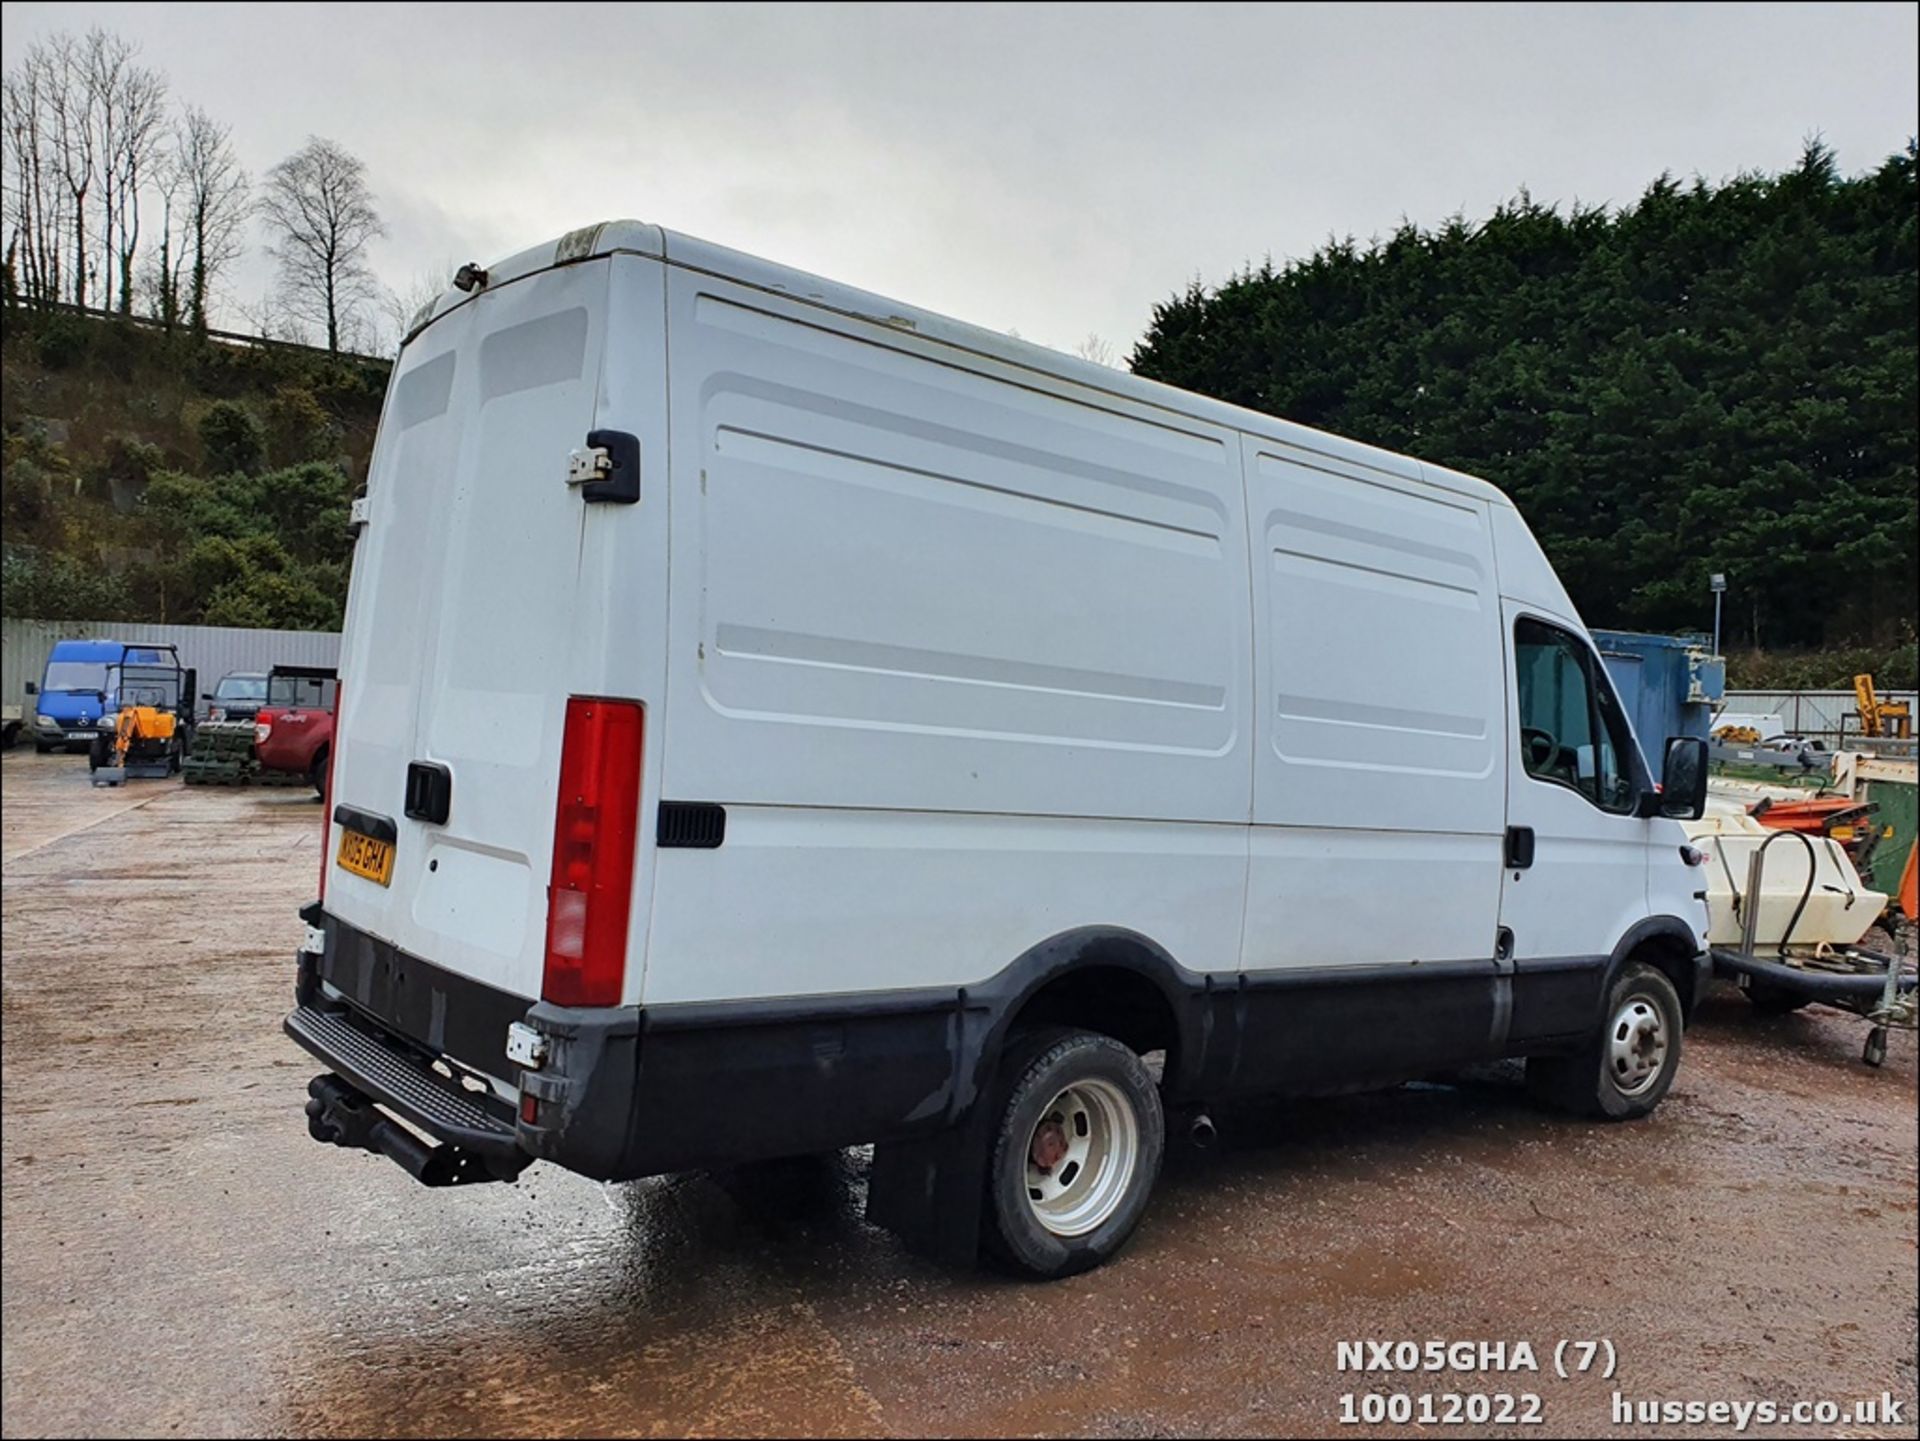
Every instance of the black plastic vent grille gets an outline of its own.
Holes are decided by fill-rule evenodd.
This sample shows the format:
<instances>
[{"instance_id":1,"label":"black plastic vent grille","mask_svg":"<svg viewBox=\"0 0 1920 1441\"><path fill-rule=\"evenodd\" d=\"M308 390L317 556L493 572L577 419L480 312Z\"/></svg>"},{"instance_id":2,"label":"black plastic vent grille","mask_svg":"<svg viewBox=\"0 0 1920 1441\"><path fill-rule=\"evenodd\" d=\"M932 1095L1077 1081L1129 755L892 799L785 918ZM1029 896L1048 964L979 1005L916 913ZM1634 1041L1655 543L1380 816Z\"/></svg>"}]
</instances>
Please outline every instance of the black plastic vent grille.
<instances>
[{"instance_id":1,"label":"black plastic vent grille","mask_svg":"<svg viewBox=\"0 0 1920 1441\"><path fill-rule=\"evenodd\" d=\"M657 843L660 848L718 848L724 841L726 813L721 805L711 803L663 802L658 806Z\"/></svg>"}]
</instances>

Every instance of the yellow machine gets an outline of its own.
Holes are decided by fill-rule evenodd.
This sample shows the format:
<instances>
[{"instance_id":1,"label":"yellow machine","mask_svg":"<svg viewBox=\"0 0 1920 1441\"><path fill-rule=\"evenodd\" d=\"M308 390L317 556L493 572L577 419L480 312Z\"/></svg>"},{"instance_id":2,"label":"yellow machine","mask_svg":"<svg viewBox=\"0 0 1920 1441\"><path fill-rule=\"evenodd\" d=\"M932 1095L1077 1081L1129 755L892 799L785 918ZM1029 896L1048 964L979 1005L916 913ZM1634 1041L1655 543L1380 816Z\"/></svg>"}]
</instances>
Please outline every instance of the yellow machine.
<instances>
[{"instance_id":1,"label":"yellow machine","mask_svg":"<svg viewBox=\"0 0 1920 1441\"><path fill-rule=\"evenodd\" d=\"M1859 674L1854 677L1857 708L1865 738L1912 739L1912 720L1910 704L1905 702L1879 701L1872 674Z\"/></svg>"},{"instance_id":2,"label":"yellow machine","mask_svg":"<svg viewBox=\"0 0 1920 1441\"><path fill-rule=\"evenodd\" d=\"M96 737L89 761L94 786L117 786L130 776L163 778L179 767L179 748L176 744L177 717L172 711L145 704L124 706L119 713L111 736L103 730Z\"/></svg>"},{"instance_id":3,"label":"yellow machine","mask_svg":"<svg viewBox=\"0 0 1920 1441\"><path fill-rule=\"evenodd\" d=\"M1714 739L1730 744L1758 744L1762 738L1758 730L1752 726L1738 725L1727 725L1716 729L1711 733Z\"/></svg>"}]
</instances>

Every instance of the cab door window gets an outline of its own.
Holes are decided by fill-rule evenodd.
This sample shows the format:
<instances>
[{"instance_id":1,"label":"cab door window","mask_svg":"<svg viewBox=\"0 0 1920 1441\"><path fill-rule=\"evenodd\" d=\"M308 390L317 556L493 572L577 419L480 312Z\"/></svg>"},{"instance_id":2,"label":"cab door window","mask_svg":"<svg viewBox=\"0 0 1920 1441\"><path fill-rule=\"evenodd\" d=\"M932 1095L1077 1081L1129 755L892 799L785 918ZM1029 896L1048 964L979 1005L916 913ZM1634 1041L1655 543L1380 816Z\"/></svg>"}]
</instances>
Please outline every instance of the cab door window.
<instances>
[{"instance_id":1,"label":"cab door window","mask_svg":"<svg viewBox=\"0 0 1920 1441\"><path fill-rule=\"evenodd\" d=\"M1569 631L1531 618L1521 618L1515 628L1516 683L1518 695L1520 753L1524 769L1534 779L1571 788L1605 811L1630 814L1636 801L1630 733L1620 704L1590 647Z\"/></svg>"}]
</instances>

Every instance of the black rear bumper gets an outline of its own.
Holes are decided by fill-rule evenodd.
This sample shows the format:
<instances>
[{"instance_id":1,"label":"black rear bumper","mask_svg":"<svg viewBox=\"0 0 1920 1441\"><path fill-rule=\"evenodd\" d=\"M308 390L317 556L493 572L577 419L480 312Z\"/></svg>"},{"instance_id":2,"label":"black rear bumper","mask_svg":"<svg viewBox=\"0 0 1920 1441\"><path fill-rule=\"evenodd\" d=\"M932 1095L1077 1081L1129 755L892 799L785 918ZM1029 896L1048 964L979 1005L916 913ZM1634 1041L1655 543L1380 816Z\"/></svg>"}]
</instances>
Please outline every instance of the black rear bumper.
<instances>
[{"instance_id":1,"label":"black rear bumper","mask_svg":"<svg viewBox=\"0 0 1920 1441\"><path fill-rule=\"evenodd\" d=\"M285 1020L288 1035L324 1062L353 1092L453 1150L500 1167L544 1159L598 1180L619 1180L817 1151L940 1130L958 1119L955 1049L959 1039L958 991L806 1002L741 1002L663 1007L564 1008L505 992L407 953L310 905L301 915L325 934L321 950L300 952L296 1010ZM402 1141L368 1147L353 1096L341 1103L331 1090L313 1099L333 1114L326 1140L381 1150L427 1181ZM516 1090L519 1103L462 1089L435 1067L440 1059ZM505 1055L509 1028L519 1022L537 1033L546 1055L537 1066L522 1066Z\"/></svg>"}]
</instances>

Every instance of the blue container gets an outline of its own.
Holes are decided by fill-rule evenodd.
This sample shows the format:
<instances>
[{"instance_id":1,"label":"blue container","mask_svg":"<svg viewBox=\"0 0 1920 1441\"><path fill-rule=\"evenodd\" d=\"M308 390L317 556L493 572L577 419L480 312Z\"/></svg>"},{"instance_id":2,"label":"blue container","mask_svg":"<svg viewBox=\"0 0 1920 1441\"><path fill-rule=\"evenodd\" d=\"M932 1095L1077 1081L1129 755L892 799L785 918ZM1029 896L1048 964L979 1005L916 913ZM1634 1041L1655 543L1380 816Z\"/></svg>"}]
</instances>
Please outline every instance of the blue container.
<instances>
[{"instance_id":1,"label":"blue container","mask_svg":"<svg viewBox=\"0 0 1920 1441\"><path fill-rule=\"evenodd\" d=\"M1711 719L1725 693L1725 661L1713 655L1710 638L1702 634L1668 636L1604 630L1590 632L1651 766L1658 773L1666 739L1677 735L1708 739Z\"/></svg>"}]
</instances>

